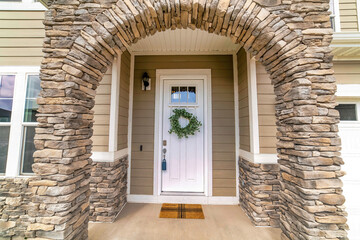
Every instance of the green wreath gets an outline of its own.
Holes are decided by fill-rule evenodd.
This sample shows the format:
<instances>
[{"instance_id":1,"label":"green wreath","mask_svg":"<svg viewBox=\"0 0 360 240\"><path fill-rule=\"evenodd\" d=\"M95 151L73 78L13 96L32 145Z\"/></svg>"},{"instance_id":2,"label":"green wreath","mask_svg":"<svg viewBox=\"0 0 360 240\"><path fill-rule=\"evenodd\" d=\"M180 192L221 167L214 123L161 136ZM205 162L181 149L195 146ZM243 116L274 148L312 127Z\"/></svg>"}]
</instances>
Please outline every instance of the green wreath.
<instances>
[{"instance_id":1,"label":"green wreath","mask_svg":"<svg viewBox=\"0 0 360 240\"><path fill-rule=\"evenodd\" d=\"M199 121L198 121L197 117L183 109L174 109L173 112L174 113L170 118L169 116L170 121L171 129L170 127L169 133L175 133L178 137L179 139L184 138L182 137L188 138L189 135L193 135L198 131L199 133L201 125L203 124ZM182 117L188 120L189 120L189 122L186 126L182 128L179 122L179 117Z\"/></svg>"}]
</instances>

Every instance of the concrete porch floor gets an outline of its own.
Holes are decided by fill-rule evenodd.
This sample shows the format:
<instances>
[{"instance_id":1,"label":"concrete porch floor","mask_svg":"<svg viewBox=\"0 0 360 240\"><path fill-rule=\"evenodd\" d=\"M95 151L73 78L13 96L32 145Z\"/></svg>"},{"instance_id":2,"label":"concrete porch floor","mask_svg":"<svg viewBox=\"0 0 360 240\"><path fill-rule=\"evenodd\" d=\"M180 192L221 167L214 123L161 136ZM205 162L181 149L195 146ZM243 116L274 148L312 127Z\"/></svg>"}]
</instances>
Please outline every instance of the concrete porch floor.
<instances>
[{"instance_id":1,"label":"concrete porch floor","mask_svg":"<svg viewBox=\"0 0 360 240\"><path fill-rule=\"evenodd\" d=\"M160 212L161 204L142 204L128 203L119 215L114 223L89 223L89 239L92 240L182 240L236 240L271 240L279 240L281 231L282 230L268 227L255 227L251 222L243 211L239 206L207 205L203 205L203 209L205 217L205 220L181 219L163 219L158 217Z\"/></svg>"}]
</instances>

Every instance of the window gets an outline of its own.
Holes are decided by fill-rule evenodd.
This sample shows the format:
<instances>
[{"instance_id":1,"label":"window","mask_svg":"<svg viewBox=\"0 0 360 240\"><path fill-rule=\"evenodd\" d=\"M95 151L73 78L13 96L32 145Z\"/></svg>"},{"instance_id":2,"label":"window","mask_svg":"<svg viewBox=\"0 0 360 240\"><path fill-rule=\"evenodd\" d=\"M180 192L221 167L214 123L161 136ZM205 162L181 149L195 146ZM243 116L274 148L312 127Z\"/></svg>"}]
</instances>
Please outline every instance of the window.
<instances>
[{"instance_id":1,"label":"window","mask_svg":"<svg viewBox=\"0 0 360 240\"><path fill-rule=\"evenodd\" d=\"M175 86L171 87L171 103L196 103L196 87L192 86Z\"/></svg>"},{"instance_id":2,"label":"window","mask_svg":"<svg viewBox=\"0 0 360 240\"><path fill-rule=\"evenodd\" d=\"M35 150L34 141L36 122L36 115L38 107L36 100L40 92L39 67L0 67L0 154L0 174L8 176L17 176L21 174L26 175L32 174L33 154Z\"/></svg>"},{"instance_id":3,"label":"window","mask_svg":"<svg viewBox=\"0 0 360 240\"><path fill-rule=\"evenodd\" d=\"M357 115L356 108L356 104L340 104L335 108L339 111L340 115L340 120L343 121L357 121Z\"/></svg>"},{"instance_id":4,"label":"window","mask_svg":"<svg viewBox=\"0 0 360 240\"><path fill-rule=\"evenodd\" d=\"M15 79L15 75L0 75L0 137L1 135L0 142L0 174L4 174L6 169L6 164L8 152L9 140L9 136L11 123L11 117L13 102L14 89Z\"/></svg>"},{"instance_id":5,"label":"window","mask_svg":"<svg viewBox=\"0 0 360 240\"><path fill-rule=\"evenodd\" d=\"M36 118L36 114L38 107L36 100L41 90L40 85L40 80L38 75L29 75L27 81L27 86L26 93L24 114L23 125L23 137L21 165L21 174L29 174L33 173L32 169L33 159L33 154L35 150L34 139L35 134Z\"/></svg>"}]
</instances>

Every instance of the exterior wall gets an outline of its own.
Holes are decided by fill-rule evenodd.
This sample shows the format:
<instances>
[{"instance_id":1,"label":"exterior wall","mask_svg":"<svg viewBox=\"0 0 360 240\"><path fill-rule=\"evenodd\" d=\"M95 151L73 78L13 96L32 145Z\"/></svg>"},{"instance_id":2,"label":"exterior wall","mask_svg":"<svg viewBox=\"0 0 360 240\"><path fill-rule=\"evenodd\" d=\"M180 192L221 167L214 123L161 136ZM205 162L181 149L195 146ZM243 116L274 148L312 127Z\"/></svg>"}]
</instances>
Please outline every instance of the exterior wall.
<instances>
[{"instance_id":1,"label":"exterior wall","mask_svg":"<svg viewBox=\"0 0 360 240\"><path fill-rule=\"evenodd\" d=\"M235 146L234 123L234 98L232 56L197 56L135 56L134 91L132 143L131 176L131 185L130 190L131 194L153 194L154 136L154 120L156 69L202 69L211 68L212 72L212 91L213 157L213 196L236 196ZM141 91L141 82L142 74L146 71L152 80L151 85L151 91ZM141 145L143 145L143 152L139 151Z\"/></svg>"},{"instance_id":2,"label":"exterior wall","mask_svg":"<svg viewBox=\"0 0 360 240\"><path fill-rule=\"evenodd\" d=\"M42 227L41 224L34 224L32 211L33 212L38 210L38 205L31 203L31 199L33 195L31 186L29 186L29 178L0 178L0 239L18 239L31 238L35 237L35 232L32 230L39 230L36 228ZM53 226L49 225L50 231Z\"/></svg>"},{"instance_id":3,"label":"exterior wall","mask_svg":"<svg viewBox=\"0 0 360 240\"><path fill-rule=\"evenodd\" d=\"M351 62L345 61L347 62L334 62L334 70L337 84L360 84L360 62L358 61Z\"/></svg>"},{"instance_id":4,"label":"exterior wall","mask_svg":"<svg viewBox=\"0 0 360 240\"><path fill-rule=\"evenodd\" d=\"M43 54L42 50L45 34L43 22L44 18L44 11L0 11L0 65L11 66L25 65L40 66Z\"/></svg>"},{"instance_id":5,"label":"exterior wall","mask_svg":"<svg viewBox=\"0 0 360 240\"><path fill-rule=\"evenodd\" d=\"M259 139L260 153L267 154L272 154L276 153L276 141L277 143L276 134L276 128L275 105L275 99L274 88L271 84L271 81L268 74L263 66L259 63L256 64L257 92L258 107L259 129Z\"/></svg>"},{"instance_id":6,"label":"exterior wall","mask_svg":"<svg viewBox=\"0 0 360 240\"><path fill-rule=\"evenodd\" d=\"M130 59L131 57L129 52L125 51L121 56L120 79L119 105L118 120L118 133L117 150L124 149L128 147L128 123L129 101L129 95L130 73Z\"/></svg>"},{"instance_id":7,"label":"exterior wall","mask_svg":"<svg viewBox=\"0 0 360 240\"><path fill-rule=\"evenodd\" d=\"M239 117L240 139L240 149L250 152L250 136L249 109L248 86L247 60L247 56L245 51L241 48L237 54L238 70L238 83L239 113Z\"/></svg>"},{"instance_id":8,"label":"exterior wall","mask_svg":"<svg viewBox=\"0 0 360 240\"><path fill-rule=\"evenodd\" d=\"M280 191L280 169L278 164L255 164L240 158L239 161L239 178L240 182L239 191L240 205L256 226L268 226L279 227L280 209L279 195Z\"/></svg>"},{"instance_id":9,"label":"exterior wall","mask_svg":"<svg viewBox=\"0 0 360 240\"><path fill-rule=\"evenodd\" d=\"M341 31L344 32L359 32L358 23L358 17L360 17L360 16L357 16L357 7L360 7L360 6L357 6L357 4L356 0L339 0L340 18Z\"/></svg>"},{"instance_id":10,"label":"exterior wall","mask_svg":"<svg viewBox=\"0 0 360 240\"><path fill-rule=\"evenodd\" d=\"M93 141L93 151L106 152L108 151L109 141L109 127L110 115L111 81L111 67L109 67L96 91L95 104L93 109L94 113L94 121L92 141Z\"/></svg>"},{"instance_id":11,"label":"exterior wall","mask_svg":"<svg viewBox=\"0 0 360 240\"><path fill-rule=\"evenodd\" d=\"M127 176L128 160L127 156L112 162L93 162L91 170L90 185L91 194L90 197L90 221L103 222L113 222L118 214L126 203Z\"/></svg>"}]
</instances>

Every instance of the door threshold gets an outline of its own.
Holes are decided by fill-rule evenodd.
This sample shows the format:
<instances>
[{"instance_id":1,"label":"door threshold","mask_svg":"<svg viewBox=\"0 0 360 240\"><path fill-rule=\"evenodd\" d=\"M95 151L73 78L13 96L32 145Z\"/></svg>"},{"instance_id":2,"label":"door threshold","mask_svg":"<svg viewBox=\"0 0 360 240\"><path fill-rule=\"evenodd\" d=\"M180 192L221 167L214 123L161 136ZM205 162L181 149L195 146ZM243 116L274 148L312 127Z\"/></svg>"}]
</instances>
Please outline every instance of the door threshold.
<instances>
[{"instance_id":1,"label":"door threshold","mask_svg":"<svg viewBox=\"0 0 360 240\"><path fill-rule=\"evenodd\" d=\"M203 192L161 192L160 196L205 196L205 193Z\"/></svg>"}]
</instances>

